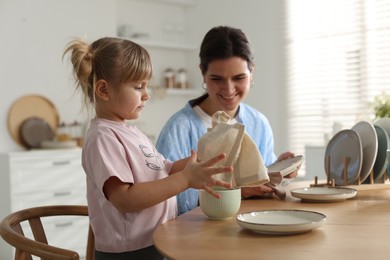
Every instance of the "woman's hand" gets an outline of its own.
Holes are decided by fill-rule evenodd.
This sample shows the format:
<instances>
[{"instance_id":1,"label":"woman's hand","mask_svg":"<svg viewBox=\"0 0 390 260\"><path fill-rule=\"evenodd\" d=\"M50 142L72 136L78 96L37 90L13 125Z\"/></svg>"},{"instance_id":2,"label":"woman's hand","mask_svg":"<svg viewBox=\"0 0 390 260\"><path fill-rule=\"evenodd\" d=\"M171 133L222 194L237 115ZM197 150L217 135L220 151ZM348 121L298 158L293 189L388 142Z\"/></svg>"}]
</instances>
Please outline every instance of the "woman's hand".
<instances>
[{"instance_id":1,"label":"woman's hand","mask_svg":"<svg viewBox=\"0 0 390 260\"><path fill-rule=\"evenodd\" d=\"M241 192L242 198L259 197L272 197L274 192L274 189L268 186L262 185L258 186L248 187L241 187Z\"/></svg>"},{"instance_id":2,"label":"woman's hand","mask_svg":"<svg viewBox=\"0 0 390 260\"><path fill-rule=\"evenodd\" d=\"M231 173L234 167L230 166L212 167L219 161L226 157L226 154L221 154L205 162L198 162L197 155L195 151L191 151L191 155L189 160L186 166L183 171L184 176L187 178L188 185L190 188L203 189L205 190L214 196L218 198L222 196L211 189L212 186L219 186L227 188L232 188L232 184L224 181L214 179L213 175L221 173Z\"/></svg>"},{"instance_id":3,"label":"woman's hand","mask_svg":"<svg viewBox=\"0 0 390 260\"><path fill-rule=\"evenodd\" d=\"M277 162L279 162L287 159L292 158L296 155L295 154L289 151L285 152L279 155L278 160L277 158ZM298 174L299 166L298 169L297 169L289 174L283 177L288 178L295 178Z\"/></svg>"}]
</instances>

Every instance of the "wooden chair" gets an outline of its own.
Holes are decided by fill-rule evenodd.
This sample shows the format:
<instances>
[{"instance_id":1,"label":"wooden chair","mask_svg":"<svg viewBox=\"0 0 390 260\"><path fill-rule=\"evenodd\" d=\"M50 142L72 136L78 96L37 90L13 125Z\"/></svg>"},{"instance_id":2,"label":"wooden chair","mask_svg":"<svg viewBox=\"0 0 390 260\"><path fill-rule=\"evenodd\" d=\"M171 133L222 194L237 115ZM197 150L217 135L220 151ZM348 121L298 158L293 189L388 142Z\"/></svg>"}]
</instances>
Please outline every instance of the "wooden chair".
<instances>
[{"instance_id":1,"label":"wooden chair","mask_svg":"<svg viewBox=\"0 0 390 260\"><path fill-rule=\"evenodd\" d=\"M88 216L88 211L87 206L75 205L63 205L59 206L47 206L31 208L18 211L5 217L0 224L0 234L6 242L16 248L14 260L32 260L32 256L37 256L43 259L61 260L62 259L79 259L79 256L77 252L70 250L49 245L46 236L44 228L42 224L41 218L52 216ZM86 260L92 260L94 253L94 236L91 228L89 225L88 238L86 252ZM25 237L21 223L25 221L28 221L35 240Z\"/></svg>"}]
</instances>

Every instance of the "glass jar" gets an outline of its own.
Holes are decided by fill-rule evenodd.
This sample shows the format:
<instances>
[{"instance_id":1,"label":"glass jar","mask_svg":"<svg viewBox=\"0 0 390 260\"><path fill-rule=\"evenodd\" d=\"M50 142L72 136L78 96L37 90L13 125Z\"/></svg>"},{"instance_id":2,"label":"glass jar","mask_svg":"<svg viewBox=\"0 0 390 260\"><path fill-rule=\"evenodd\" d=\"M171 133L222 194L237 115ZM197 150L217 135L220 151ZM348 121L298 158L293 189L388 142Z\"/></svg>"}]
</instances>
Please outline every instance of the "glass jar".
<instances>
[{"instance_id":1,"label":"glass jar","mask_svg":"<svg viewBox=\"0 0 390 260\"><path fill-rule=\"evenodd\" d=\"M188 88L187 71L186 69L182 68L180 68L177 73L177 88L179 88L183 89Z\"/></svg>"},{"instance_id":2,"label":"glass jar","mask_svg":"<svg viewBox=\"0 0 390 260\"><path fill-rule=\"evenodd\" d=\"M167 68L164 72L164 86L167 88L174 88L175 86L175 74L173 69L171 68Z\"/></svg>"}]
</instances>

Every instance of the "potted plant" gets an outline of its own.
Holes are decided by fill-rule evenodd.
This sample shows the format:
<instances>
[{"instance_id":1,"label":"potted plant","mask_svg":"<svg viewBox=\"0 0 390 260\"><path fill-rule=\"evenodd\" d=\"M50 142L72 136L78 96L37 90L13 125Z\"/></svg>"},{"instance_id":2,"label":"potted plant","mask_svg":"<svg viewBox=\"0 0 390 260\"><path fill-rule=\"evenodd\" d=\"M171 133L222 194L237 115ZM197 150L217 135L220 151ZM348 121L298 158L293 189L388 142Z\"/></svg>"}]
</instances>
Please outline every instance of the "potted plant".
<instances>
[{"instance_id":1,"label":"potted plant","mask_svg":"<svg viewBox=\"0 0 390 260\"><path fill-rule=\"evenodd\" d=\"M385 93L379 95L374 98L373 107L375 115L375 118L379 118L390 117L390 95Z\"/></svg>"}]
</instances>

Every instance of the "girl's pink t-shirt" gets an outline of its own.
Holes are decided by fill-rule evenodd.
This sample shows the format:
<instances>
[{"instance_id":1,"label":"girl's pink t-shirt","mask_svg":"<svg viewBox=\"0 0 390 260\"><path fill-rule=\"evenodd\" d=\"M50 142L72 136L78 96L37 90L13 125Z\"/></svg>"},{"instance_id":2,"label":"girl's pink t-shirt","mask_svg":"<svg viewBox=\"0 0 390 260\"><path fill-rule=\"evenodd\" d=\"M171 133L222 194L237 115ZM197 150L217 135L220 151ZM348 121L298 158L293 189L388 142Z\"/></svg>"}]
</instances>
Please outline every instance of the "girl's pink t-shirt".
<instances>
[{"instance_id":1,"label":"girl's pink t-shirt","mask_svg":"<svg viewBox=\"0 0 390 260\"><path fill-rule=\"evenodd\" d=\"M117 176L122 182L129 183L146 182L166 178L174 163L167 160L160 154L147 136L134 126L102 119L93 119L87 133L82 155L82 164L87 177L87 197L90 221L95 237L95 250L106 252L123 252L132 251L153 245L152 234L158 225L177 216L177 205L175 196L152 207L137 212L127 213L118 211L105 196L103 192L103 186L106 180L112 176Z\"/></svg>"}]
</instances>

